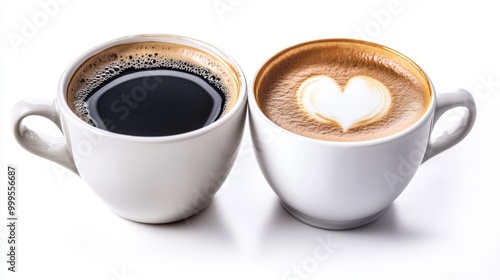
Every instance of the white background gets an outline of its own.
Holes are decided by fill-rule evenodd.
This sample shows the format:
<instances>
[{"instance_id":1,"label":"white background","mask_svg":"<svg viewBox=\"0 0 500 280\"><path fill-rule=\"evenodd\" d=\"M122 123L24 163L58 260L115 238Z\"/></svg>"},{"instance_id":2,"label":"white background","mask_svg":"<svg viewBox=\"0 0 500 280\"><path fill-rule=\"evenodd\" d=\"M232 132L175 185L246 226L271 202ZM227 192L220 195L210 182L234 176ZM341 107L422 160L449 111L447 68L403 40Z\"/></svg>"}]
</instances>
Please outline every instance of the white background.
<instances>
[{"instance_id":1,"label":"white background","mask_svg":"<svg viewBox=\"0 0 500 280\"><path fill-rule=\"evenodd\" d=\"M430 279L452 280L473 279L500 279L500 188L498 173L500 112L500 44L499 35L500 17L494 1L420 1L398 0L356 1L306 1L194 0L174 1L28 0L1 2L0 110L1 114L1 184L6 186L6 164L15 164L19 170L17 274L7 271L6 254L6 187L1 188L0 198L1 228L0 279L101 279L105 280L194 279ZM79 177L52 163L28 153L15 143L10 130L10 111L15 102L25 98L54 99L59 78L66 66L87 49L110 39L138 33L170 33L193 37L210 43L228 52L242 67L250 84L261 64L280 49L305 41L333 37L360 37L389 46L407 55L419 64L431 78L436 88L461 87L468 89L475 96L478 108L477 122L469 137L453 148L425 163L404 192L382 218L367 226L349 231L331 231L314 228L295 220L283 210L261 174L255 159L247 129L234 169L210 206L187 222L153 226L128 221L113 215ZM39 130L57 131L49 122L30 118L27 123ZM437 127L442 133L464 111L455 111L447 116Z\"/></svg>"}]
</instances>

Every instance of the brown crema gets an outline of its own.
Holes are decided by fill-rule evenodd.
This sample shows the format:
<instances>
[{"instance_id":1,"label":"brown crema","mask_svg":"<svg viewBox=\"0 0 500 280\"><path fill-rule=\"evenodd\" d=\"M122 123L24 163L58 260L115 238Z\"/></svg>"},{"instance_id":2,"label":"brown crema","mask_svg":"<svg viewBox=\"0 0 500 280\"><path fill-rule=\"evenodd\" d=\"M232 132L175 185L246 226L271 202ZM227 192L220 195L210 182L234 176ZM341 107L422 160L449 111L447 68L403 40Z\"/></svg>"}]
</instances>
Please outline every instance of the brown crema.
<instances>
[{"instance_id":1,"label":"brown crema","mask_svg":"<svg viewBox=\"0 0 500 280\"><path fill-rule=\"evenodd\" d=\"M410 127L420 119L426 111L431 101L431 87L423 71L409 59L393 50L373 43L347 39L329 39L304 43L288 48L279 53L266 62L255 77L254 92L259 107L270 120L287 130L300 135L316 139L332 141L347 142L362 141L376 139L392 135ZM312 76L330 76L343 90L351 78L358 76L364 76L373 78L381 82L389 91L392 98L391 107L383 117L372 122L366 121L360 121L354 124L346 132L336 121L326 122L319 122L306 113L297 101L298 90L302 83Z\"/></svg>"},{"instance_id":2,"label":"brown crema","mask_svg":"<svg viewBox=\"0 0 500 280\"><path fill-rule=\"evenodd\" d=\"M120 44L103 50L89 58L76 70L71 79L67 88L67 102L72 111L84 121L89 122L85 100L97 87L118 76L127 69L169 69L182 71L197 75L225 94L226 98L222 115L226 113L235 105L239 92L239 77L235 76L236 71L233 67L222 59L214 56L206 52L189 46L157 41L149 41Z\"/></svg>"}]
</instances>

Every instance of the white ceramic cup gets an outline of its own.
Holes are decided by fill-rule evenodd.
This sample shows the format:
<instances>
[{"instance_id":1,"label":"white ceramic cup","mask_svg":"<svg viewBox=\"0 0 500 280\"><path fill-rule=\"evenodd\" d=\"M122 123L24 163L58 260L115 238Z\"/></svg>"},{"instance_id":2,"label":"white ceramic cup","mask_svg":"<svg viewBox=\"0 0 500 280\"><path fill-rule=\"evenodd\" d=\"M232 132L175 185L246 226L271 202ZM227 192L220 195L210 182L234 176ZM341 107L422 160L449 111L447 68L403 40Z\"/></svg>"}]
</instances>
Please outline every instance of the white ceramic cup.
<instances>
[{"instance_id":1,"label":"white ceramic cup","mask_svg":"<svg viewBox=\"0 0 500 280\"><path fill-rule=\"evenodd\" d=\"M245 123L247 100L247 87L243 72L234 60L221 50L195 39L171 35L136 35L109 41L88 51L71 64L63 74L58 87L57 96L54 101L36 100L32 99L22 101L15 105L12 112L12 127L15 138L22 147L32 153L58 163L79 175L89 186L109 207L116 214L130 220L147 223L167 223L187 218L205 208L228 176L238 152ZM216 121L202 128L185 133L171 136L147 137L133 136L114 133L91 126L75 115L67 104L66 97L68 84L74 72L89 57L115 45L149 41L173 43L192 47L209 54L229 67L238 81L239 88L235 106ZM64 136L54 137L30 129L23 124L23 119L32 115L42 116L56 124Z\"/></svg>"},{"instance_id":2,"label":"white ceramic cup","mask_svg":"<svg viewBox=\"0 0 500 280\"><path fill-rule=\"evenodd\" d=\"M412 126L398 133L378 139L356 142L338 142L313 139L293 133L279 126L265 116L258 104L255 95L255 80L253 92L249 97L249 119L254 148L259 165L268 183L277 195L284 208L292 215L303 222L317 227L329 229L347 229L364 225L380 217L405 188L423 162L458 143L469 133L475 121L476 113L475 103L471 94L465 90L458 89L436 93L432 84L424 72L418 69L427 81L432 95L430 103L424 115ZM466 107L469 113L461 116L458 127L451 132L445 134L432 141L430 137L434 126L439 118L446 112L454 107ZM280 54L279 53L262 66L261 71ZM361 41L348 40L348 41L365 44Z\"/></svg>"}]
</instances>

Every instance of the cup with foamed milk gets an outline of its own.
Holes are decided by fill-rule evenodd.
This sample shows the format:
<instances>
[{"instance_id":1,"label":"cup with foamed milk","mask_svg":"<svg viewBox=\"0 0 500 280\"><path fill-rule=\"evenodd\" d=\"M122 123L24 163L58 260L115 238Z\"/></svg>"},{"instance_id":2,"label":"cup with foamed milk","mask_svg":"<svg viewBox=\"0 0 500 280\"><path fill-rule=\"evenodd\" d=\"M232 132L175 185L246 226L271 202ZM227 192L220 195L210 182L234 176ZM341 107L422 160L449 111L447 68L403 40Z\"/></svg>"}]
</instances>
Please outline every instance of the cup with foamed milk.
<instances>
[{"instance_id":1,"label":"cup with foamed milk","mask_svg":"<svg viewBox=\"0 0 500 280\"><path fill-rule=\"evenodd\" d=\"M475 103L471 94L462 88L436 92L429 78L417 64L402 54L390 48L370 42L348 39L325 39L292 46L276 54L261 67L254 80L253 93L249 95L249 108L250 126L254 148L259 165L268 183L277 195L283 207L292 215L301 221L317 227L329 229L349 229L367 224L381 216L406 187L421 164L427 160L460 142L471 131L476 115ZM430 138L434 125L444 113L456 107L465 107L468 111L459 121L460 125L450 133L434 140Z\"/></svg>"}]
</instances>

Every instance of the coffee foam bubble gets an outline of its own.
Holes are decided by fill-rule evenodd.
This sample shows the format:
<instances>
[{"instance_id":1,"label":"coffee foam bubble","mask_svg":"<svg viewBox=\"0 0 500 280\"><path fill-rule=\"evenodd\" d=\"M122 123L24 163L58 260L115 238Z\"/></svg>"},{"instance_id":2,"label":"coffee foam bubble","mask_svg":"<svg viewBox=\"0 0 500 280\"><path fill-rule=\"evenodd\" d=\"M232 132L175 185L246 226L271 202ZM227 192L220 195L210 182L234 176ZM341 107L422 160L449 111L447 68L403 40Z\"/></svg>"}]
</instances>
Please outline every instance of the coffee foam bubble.
<instances>
[{"instance_id":1,"label":"coffee foam bubble","mask_svg":"<svg viewBox=\"0 0 500 280\"><path fill-rule=\"evenodd\" d=\"M182 71L199 76L227 96L222 115L234 106L239 91L238 78L234 76L234 70L226 63L203 51L186 46L169 43L157 42L139 42L114 46L99 53L86 60L75 72L67 88L67 97L69 106L77 116L88 123L93 124L88 115L85 101L92 92L114 78L128 70L169 69Z\"/></svg>"},{"instance_id":2,"label":"coffee foam bubble","mask_svg":"<svg viewBox=\"0 0 500 280\"><path fill-rule=\"evenodd\" d=\"M354 40L323 40L298 45L281 52L266 63L257 74L254 85L254 92L259 106L265 115L276 124L292 132L309 137L323 140L347 142L368 140L388 136L409 127L422 117L430 103L431 91L424 74L410 61L388 49L374 45L360 43Z\"/></svg>"}]
</instances>

